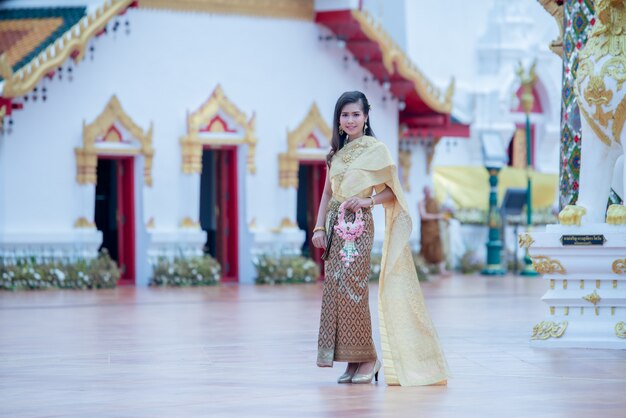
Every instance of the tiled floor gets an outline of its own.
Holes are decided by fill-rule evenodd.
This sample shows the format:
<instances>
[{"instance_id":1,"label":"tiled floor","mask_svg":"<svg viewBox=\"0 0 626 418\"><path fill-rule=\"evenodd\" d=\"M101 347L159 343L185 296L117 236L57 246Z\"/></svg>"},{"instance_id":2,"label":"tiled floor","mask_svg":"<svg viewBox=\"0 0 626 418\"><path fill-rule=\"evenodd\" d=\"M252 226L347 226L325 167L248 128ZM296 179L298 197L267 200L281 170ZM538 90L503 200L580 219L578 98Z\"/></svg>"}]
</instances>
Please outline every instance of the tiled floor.
<instances>
[{"instance_id":1,"label":"tiled floor","mask_svg":"<svg viewBox=\"0 0 626 418\"><path fill-rule=\"evenodd\" d=\"M101 291L59 291L0 293L0 417L216 417L220 416L261 417L626 417L626 351L594 350L553 350L529 348L528 339L533 325L543 319L546 309L540 299L547 284L540 279L463 277L459 276L422 285L454 376L447 387L390 388L384 385L338 385L334 382L344 368L322 369L315 367L317 331L321 293L321 285L295 285L280 287L231 286L178 289L145 289L125 288ZM371 286L371 304L376 304L376 285Z\"/></svg>"}]
</instances>

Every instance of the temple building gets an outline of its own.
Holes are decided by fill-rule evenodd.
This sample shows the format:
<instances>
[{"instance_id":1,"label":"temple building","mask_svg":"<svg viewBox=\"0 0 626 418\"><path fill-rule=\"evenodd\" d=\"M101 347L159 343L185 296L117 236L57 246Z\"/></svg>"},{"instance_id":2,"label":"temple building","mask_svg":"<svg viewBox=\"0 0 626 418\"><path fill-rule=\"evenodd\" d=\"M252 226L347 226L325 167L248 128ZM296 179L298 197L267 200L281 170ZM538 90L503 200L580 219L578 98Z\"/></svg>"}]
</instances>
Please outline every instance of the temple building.
<instances>
[{"instance_id":1,"label":"temple building","mask_svg":"<svg viewBox=\"0 0 626 418\"><path fill-rule=\"evenodd\" d=\"M63 2L45 1L8 1L0 4L0 119L0 257L94 257L100 248L107 248L122 270L121 284L147 285L153 262L159 257L211 254L221 263L224 282L251 282L254 277L252 257L267 252L297 253L307 247L323 185L334 104L339 95L346 90L363 90L372 105L371 125L378 138L387 144L397 162L415 220L421 185L428 183L435 144L443 137L468 138L470 127L453 114L454 80L438 88L418 66L421 61L435 60L435 55L410 59L406 52L406 5L384 8L385 2L292 0L227 2L211 0L92 0ZM378 241L382 241L383 210L376 212ZM319 262L319 251L311 254Z\"/></svg>"}]
</instances>

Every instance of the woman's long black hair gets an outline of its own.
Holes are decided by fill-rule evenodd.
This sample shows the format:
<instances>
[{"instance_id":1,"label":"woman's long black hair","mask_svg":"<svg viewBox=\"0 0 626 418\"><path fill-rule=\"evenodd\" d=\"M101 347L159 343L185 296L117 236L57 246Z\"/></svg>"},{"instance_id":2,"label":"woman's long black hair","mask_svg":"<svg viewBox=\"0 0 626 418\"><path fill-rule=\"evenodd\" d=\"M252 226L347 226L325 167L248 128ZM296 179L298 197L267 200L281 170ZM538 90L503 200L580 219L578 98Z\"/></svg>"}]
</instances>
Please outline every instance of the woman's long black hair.
<instances>
[{"instance_id":1,"label":"woman's long black hair","mask_svg":"<svg viewBox=\"0 0 626 418\"><path fill-rule=\"evenodd\" d=\"M369 115L370 105L365 95L359 91L350 91L342 94L337 101L334 112L332 137L331 144L331 150L326 158L328 167L330 165L333 155L341 149L345 145L346 135L339 135L339 123L341 111L345 105L353 103L360 103L363 112L366 117L366 122L365 135L374 136L371 126L371 122Z\"/></svg>"}]
</instances>

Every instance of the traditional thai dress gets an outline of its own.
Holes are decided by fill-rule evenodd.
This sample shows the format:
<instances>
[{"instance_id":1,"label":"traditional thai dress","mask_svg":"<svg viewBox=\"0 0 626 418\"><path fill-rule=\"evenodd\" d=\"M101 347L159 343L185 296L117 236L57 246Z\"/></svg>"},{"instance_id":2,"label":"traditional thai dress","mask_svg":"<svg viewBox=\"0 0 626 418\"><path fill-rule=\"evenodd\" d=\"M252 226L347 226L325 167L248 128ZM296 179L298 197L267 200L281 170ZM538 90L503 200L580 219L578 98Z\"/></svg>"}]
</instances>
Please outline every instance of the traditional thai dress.
<instances>
[{"instance_id":1,"label":"traditional thai dress","mask_svg":"<svg viewBox=\"0 0 626 418\"><path fill-rule=\"evenodd\" d=\"M340 250L344 242L332 229L337 223L337 213L340 203L353 196L366 197L387 187L394 192L396 199L383 205L385 209L386 227L383 246L378 301L380 330L385 379L387 384L407 386L432 384L447 379L448 369L435 331L425 306L409 244L412 225L407 206L397 174L397 169L386 146L373 137L365 136L347 144L333 156L329 173L332 192L332 197L327 210L326 227L329 244L326 253L325 276L318 346L318 367L332 367L334 361L351 362L373 362L377 357L372 337L368 298L368 281L374 230L370 211L362 208L366 231L355 242L359 255L347 268L341 261ZM346 221L352 221L354 214L347 210Z\"/></svg>"},{"instance_id":2,"label":"traditional thai dress","mask_svg":"<svg viewBox=\"0 0 626 418\"><path fill-rule=\"evenodd\" d=\"M435 219L433 220L423 220L421 222L421 226L420 253L427 262L431 264L440 264L444 259L444 253L441 238L439 221ZM428 214L439 214L439 206L433 197L425 198L425 209Z\"/></svg>"}]
</instances>

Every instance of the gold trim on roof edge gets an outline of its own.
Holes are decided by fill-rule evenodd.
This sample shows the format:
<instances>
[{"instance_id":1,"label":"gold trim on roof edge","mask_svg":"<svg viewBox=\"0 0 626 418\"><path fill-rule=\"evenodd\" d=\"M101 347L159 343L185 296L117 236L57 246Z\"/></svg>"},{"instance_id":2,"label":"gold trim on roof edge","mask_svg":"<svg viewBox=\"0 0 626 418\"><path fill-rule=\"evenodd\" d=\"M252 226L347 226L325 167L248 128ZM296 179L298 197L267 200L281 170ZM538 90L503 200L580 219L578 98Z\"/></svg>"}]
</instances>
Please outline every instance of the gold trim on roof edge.
<instances>
[{"instance_id":1,"label":"gold trim on roof edge","mask_svg":"<svg viewBox=\"0 0 626 418\"><path fill-rule=\"evenodd\" d=\"M308 139L309 135L317 129L325 138L330 145L332 134L332 130L323 118L316 103L313 103L309 111L301 123L293 130L287 133L287 153L279 153L279 185L283 188L298 188L298 178L299 162L304 159L308 160L325 161L326 154L329 149L323 148L319 154L309 154L305 155L298 152L299 147Z\"/></svg>"},{"instance_id":2,"label":"gold trim on roof edge","mask_svg":"<svg viewBox=\"0 0 626 418\"><path fill-rule=\"evenodd\" d=\"M442 98L440 89L433 85L409 58L384 29L370 14L364 11L352 10L352 15L359 24L364 34L371 40L377 43L382 51L383 59L383 63L387 71L391 74L397 72L405 78L413 82L415 89L423 101L434 110L438 112L447 114L451 113L452 107L452 99L455 89L455 81L453 77Z\"/></svg>"},{"instance_id":3,"label":"gold trim on roof edge","mask_svg":"<svg viewBox=\"0 0 626 418\"><path fill-rule=\"evenodd\" d=\"M186 12L197 12L227 14L233 14L274 18L294 19L312 21L315 14L313 0L141 0L139 4L139 8L150 9L161 9Z\"/></svg>"},{"instance_id":4,"label":"gold trim on roof edge","mask_svg":"<svg viewBox=\"0 0 626 418\"><path fill-rule=\"evenodd\" d=\"M6 56L0 56L2 75L5 80L2 91L2 96L7 98L21 96L31 91L46 74L60 66L76 51L76 55L72 58L78 63L83 57L89 40L103 29L110 20L126 9L132 4L133 0L108 0L93 13L84 17L43 51L15 73L9 67L9 71L6 70Z\"/></svg>"}]
</instances>

